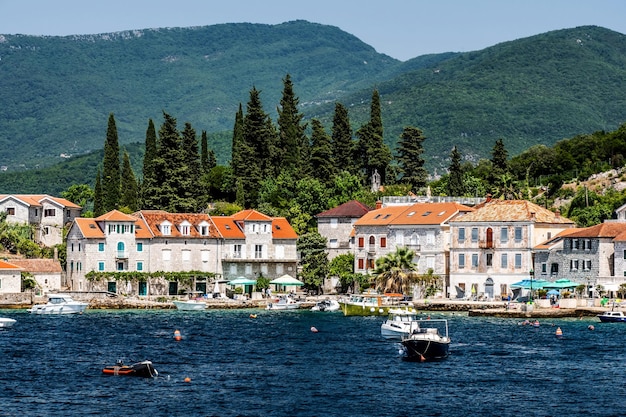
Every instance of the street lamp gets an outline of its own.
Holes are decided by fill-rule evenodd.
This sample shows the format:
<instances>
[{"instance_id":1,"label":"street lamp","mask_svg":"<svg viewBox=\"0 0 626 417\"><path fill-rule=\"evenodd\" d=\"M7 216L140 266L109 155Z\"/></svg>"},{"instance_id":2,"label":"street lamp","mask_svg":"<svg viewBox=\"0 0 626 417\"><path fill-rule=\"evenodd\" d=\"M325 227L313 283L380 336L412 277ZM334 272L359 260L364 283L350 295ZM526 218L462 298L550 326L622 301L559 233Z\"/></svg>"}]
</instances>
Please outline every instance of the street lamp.
<instances>
[{"instance_id":1,"label":"street lamp","mask_svg":"<svg viewBox=\"0 0 626 417\"><path fill-rule=\"evenodd\" d=\"M532 268L529 272L530 280L530 290L529 303L532 304L533 300L533 285L534 271Z\"/></svg>"}]
</instances>

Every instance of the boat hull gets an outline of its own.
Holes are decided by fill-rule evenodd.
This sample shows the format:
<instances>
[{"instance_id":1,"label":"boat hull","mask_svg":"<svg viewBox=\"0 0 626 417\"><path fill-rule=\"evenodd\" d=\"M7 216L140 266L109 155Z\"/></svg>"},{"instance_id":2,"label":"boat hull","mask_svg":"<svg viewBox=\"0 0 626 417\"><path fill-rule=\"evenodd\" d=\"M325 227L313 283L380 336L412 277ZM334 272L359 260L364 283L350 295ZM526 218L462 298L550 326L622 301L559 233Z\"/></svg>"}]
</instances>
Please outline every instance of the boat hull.
<instances>
[{"instance_id":1,"label":"boat hull","mask_svg":"<svg viewBox=\"0 0 626 417\"><path fill-rule=\"evenodd\" d=\"M38 305L34 306L29 310L32 314L45 315L75 314L81 314L85 311L88 306L87 303L70 303L72 304L54 305Z\"/></svg>"},{"instance_id":2,"label":"boat hull","mask_svg":"<svg viewBox=\"0 0 626 417\"><path fill-rule=\"evenodd\" d=\"M16 320L8 318L0 318L0 328L9 328L13 326L15 324Z\"/></svg>"},{"instance_id":3,"label":"boat hull","mask_svg":"<svg viewBox=\"0 0 626 417\"><path fill-rule=\"evenodd\" d=\"M449 341L441 341L425 339L419 339L410 338L402 340L402 344L404 349L405 355L404 359L410 361L424 361L442 359L446 358L449 354Z\"/></svg>"},{"instance_id":4,"label":"boat hull","mask_svg":"<svg viewBox=\"0 0 626 417\"><path fill-rule=\"evenodd\" d=\"M390 308L394 308L394 306L375 305L361 304L354 304L347 302L340 302L341 309L345 316L387 316Z\"/></svg>"},{"instance_id":5,"label":"boat hull","mask_svg":"<svg viewBox=\"0 0 626 417\"><path fill-rule=\"evenodd\" d=\"M384 339L393 340L401 340L409 335L409 329L402 329L394 327L386 326L384 323L381 327L381 335Z\"/></svg>"},{"instance_id":6,"label":"boat hull","mask_svg":"<svg viewBox=\"0 0 626 417\"><path fill-rule=\"evenodd\" d=\"M207 304L203 302L195 301L173 301L174 304L178 310L189 311L199 311L204 310L207 308Z\"/></svg>"},{"instance_id":7,"label":"boat hull","mask_svg":"<svg viewBox=\"0 0 626 417\"><path fill-rule=\"evenodd\" d=\"M276 303L271 303L267 305L266 310L290 310L299 309L301 305L299 302L295 302L297 303L284 304Z\"/></svg>"},{"instance_id":8,"label":"boat hull","mask_svg":"<svg viewBox=\"0 0 626 417\"><path fill-rule=\"evenodd\" d=\"M605 316L599 315L598 317L601 322L612 323L622 322L626 322L626 317L615 317Z\"/></svg>"},{"instance_id":9,"label":"boat hull","mask_svg":"<svg viewBox=\"0 0 626 417\"><path fill-rule=\"evenodd\" d=\"M120 365L108 366L103 369L103 373L106 375L123 376L129 376L149 378L150 377L157 377L158 373L151 361L145 361L137 363L130 365Z\"/></svg>"}]
</instances>

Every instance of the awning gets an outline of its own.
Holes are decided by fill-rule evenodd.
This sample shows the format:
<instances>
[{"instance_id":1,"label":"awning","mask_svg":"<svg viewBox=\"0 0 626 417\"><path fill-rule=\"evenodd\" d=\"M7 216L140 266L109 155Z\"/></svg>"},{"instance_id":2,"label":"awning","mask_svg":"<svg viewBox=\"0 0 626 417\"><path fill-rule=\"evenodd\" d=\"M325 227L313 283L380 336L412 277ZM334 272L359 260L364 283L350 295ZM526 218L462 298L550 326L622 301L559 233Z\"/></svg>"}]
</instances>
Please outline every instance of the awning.
<instances>
[{"instance_id":1,"label":"awning","mask_svg":"<svg viewBox=\"0 0 626 417\"><path fill-rule=\"evenodd\" d=\"M228 280L228 285L234 285L232 286L239 285L254 285L256 284L256 280L249 279L244 277L239 277L233 280L229 281Z\"/></svg>"},{"instance_id":2,"label":"awning","mask_svg":"<svg viewBox=\"0 0 626 417\"><path fill-rule=\"evenodd\" d=\"M304 285L304 283L291 276L287 274L284 275L269 282L271 284L288 286L291 285L296 286L300 286Z\"/></svg>"},{"instance_id":3,"label":"awning","mask_svg":"<svg viewBox=\"0 0 626 417\"><path fill-rule=\"evenodd\" d=\"M545 288L545 285L550 283L551 282L541 279L537 280L525 279L524 280L511 284L511 288L535 289L540 289Z\"/></svg>"},{"instance_id":4,"label":"awning","mask_svg":"<svg viewBox=\"0 0 626 417\"><path fill-rule=\"evenodd\" d=\"M571 289L575 288L581 284L568 280L570 279L560 279L553 282L549 282L543 286L543 288L550 289Z\"/></svg>"}]
</instances>

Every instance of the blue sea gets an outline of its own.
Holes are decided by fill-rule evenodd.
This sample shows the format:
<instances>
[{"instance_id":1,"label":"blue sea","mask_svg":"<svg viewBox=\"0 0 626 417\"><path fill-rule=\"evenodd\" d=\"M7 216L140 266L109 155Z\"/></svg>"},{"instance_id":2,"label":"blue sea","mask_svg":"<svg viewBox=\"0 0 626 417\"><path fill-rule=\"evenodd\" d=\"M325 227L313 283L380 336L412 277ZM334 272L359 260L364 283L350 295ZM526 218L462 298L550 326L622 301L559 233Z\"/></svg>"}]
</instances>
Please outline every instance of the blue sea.
<instances>
[{"instance_id":1,"label":"blue sea","mask_svg":"<svg viewBox=\"0 0 626 417\"><path fill-rule=\"evenodd\" d=\"M516 319L468 317L465 313L431 313L431 318L448 317L452 341L449 358L437 362L415 363L401 360L398 343L380 338L381 317L345 317L340 313L322 313L301 310L282 312L246 309L187 312L172 310L90 310L78 316L33 316L23 310L0 310L0 316L18 320L12 329L0 330L0 416L362 416L615 416L623 414L626 391L624 383L626 324L600 324L596 318L543 320L539 327L524 326ZM102 368L121 359L128 363L148 359L153 362L161 377L148 379L103 375ZM555 338L556 327L562 328L564 339ZM173 340L174 330L182 332L182 341Z\"/></svg>"}]
</instances>

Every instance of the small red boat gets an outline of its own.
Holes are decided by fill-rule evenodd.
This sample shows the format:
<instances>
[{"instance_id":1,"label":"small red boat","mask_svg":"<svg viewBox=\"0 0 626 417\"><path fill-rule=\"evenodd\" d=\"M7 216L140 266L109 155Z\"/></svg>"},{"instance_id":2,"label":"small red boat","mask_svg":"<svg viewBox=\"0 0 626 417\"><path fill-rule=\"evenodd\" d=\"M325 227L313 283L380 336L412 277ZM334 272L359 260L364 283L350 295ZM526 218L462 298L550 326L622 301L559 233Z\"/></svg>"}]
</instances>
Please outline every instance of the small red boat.
<instances>
[{"instance_id":1,"label":"small red boat","mask_svg":"<svg viewBox=\"0 0 626 417\"><path fill-rule=\"evenodd\" d=\"M144 361L140 362L130 365L125 365L120 361L115 365L111 366L107 366L103 369L103 373L107 375L128 376L145 377L145 378L158 376L158 371L154 367L151 361Z\"/></svg>"}]
</instances>

